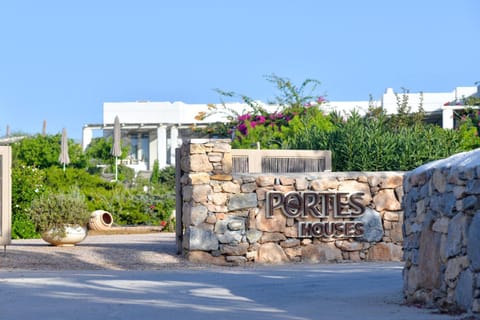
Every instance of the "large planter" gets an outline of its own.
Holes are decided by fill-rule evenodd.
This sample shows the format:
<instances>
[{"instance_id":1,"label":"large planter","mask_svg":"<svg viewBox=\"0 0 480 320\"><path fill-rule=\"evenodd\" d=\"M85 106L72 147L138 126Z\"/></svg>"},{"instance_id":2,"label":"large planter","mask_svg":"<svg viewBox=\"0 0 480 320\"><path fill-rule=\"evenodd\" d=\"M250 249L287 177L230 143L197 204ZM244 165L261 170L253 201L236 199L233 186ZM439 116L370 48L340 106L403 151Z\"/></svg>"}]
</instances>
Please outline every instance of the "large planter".
<instances>
[{"instance_id":1,"label":"large planter","mask_svg":"<svg viewBox=\"0 0 480 320\"><path fill-rule=\"evenodd\" d=\"M82 241L86 238L87 234L87 228L79 226L65 226L65 236L60 235L56 232L52 231L42 232L41 236L43 240L53 245L58 246L73 246L78 243Z\"/></svg>"}]
</instances>

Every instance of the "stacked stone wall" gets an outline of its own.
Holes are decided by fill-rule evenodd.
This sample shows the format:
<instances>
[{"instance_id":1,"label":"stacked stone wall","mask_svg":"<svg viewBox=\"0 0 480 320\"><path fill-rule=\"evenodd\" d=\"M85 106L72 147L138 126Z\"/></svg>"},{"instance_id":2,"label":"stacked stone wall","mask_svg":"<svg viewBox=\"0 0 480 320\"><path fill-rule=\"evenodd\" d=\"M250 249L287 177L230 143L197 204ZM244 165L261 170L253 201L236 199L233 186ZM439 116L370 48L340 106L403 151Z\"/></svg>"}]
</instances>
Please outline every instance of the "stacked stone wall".
<instances>
[{"instance_id":1,"label":"stacked stone wall","mask_svg":"<svg viewBox=\"0 0 480 320\"><path fill-rule=\"evenodd\" d=\"M180 151L181 179L181 193L177 201L182 201L182 231L183 253L191 261L224 265L234 265L248 263L329 262L378 260L387 261L398 261L402 259L402 235L403 213L401 206L403 194L403 172L375 172L276 174L232 174L232 160L230 140L192 140L183 144ZM271 219L266 217L266 196L269 191L311 191L350 192L363 192L362 204L366 207L364 214L355 219L363 223L365 231L361 237L353 238L317 237L298 237L298 224L302 221L321 221L317 218L289 218L277 210Z\"/></svg>"},{"instance_id":2,"label":"stacked stone wall","mask_svg":"<svg viewBox=\"0 0 480 320\"><path fill-rule=\"evenodd\" d=\"M468 311L479 314L480 310L480 188L480 149L471 152L459 154L449 158L424 165L407 174L404 180L405 193L403 206L405 211L404 244L405 265L404 272L404 293L408 302L421 303L447 311Z\"/></svg>"}]
</instances>

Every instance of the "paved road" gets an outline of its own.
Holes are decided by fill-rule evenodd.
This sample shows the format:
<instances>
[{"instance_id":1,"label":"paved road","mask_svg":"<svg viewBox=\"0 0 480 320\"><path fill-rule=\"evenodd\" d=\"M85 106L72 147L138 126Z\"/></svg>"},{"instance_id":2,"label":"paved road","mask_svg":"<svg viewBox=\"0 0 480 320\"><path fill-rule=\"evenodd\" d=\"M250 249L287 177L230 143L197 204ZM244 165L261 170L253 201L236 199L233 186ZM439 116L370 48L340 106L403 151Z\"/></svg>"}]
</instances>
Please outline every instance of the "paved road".
<instances>
[{"instance_id":1,"label":"paved road","mask_svg":"<svg viewBox=\"0 0 480 320\"><path fill-rule=\"evenodd\" d=\"M429 310L402 305L402 263L381 263L306 265L293 264L280 266L234 267L230 268L198 266L179 263L159 270L112 270L104 269L81 270L77 269L48 271L44 270L0 270L0 320L21 319L86 319L91 320L130 319L292 319L410 319L414 320L437 319L461 319L461 317L436 314ZM152 245L142 235L141 241L152 251ZM134 241L138 244L138 237L130 236L121 241ZM96 238L89 241L96 243L105 238ZM113 237L103 241L119 242ZM31 245L32 250L38 250L39 246ZM15 251L15 246L8 250Z\"/></svg>"},{"instance_id":2,"label":"paved road","mask_svg":"<svg viewBox=\"0 0 480 320\"><path fill-rule=\"evenodd\" d=\"M458 319L458 317L435 314L431 311L402 305L401 288L401 264L371 264L320 265L312 266L301 265L253 268L200 268L196 270L148 271L112 271L0 272L0 320L16 319L87 319L91 320L122 319L278 319L391 319L419 320L432 319Z\"/></svg>"}]
</instances>

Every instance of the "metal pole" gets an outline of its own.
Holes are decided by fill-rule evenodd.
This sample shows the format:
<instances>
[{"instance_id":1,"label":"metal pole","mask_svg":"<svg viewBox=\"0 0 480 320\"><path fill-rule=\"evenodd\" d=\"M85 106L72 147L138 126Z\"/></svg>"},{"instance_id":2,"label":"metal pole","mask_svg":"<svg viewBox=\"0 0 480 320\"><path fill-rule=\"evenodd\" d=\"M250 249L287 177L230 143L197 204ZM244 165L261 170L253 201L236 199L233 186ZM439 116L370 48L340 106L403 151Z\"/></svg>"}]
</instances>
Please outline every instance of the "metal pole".
<instances>
[{"instance_id":1,"label":"metal pole","mask_svg":"<svg viewBox=\"0 0 480 320\"><path fill-rule=\"evenodd\" d=\"M118 157L115 157L115 181L118 181Z\"/></svg>"}]
</instances>

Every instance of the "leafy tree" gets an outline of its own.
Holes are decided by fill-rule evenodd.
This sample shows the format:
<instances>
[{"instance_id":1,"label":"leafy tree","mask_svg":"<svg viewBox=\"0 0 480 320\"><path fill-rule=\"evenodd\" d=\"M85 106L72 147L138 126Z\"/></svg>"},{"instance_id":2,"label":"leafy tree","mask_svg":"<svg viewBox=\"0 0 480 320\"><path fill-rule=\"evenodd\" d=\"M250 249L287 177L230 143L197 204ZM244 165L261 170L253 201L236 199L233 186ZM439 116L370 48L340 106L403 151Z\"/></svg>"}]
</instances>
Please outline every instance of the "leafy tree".
<instances>
[{"instance_id":1,"label":"leafy tree","mask_svg":"<svg viewBox=\"0 0 480 320\"><path fill-rule=\"evenodd\" d=\"M22 164L29 166L34 166L40 169L47 168L51 166L60 166L58 159L60 151L61 134L43 136L38 134L39 135L25 137L25 138L12 144L12 151L13 165ZM73 139L68 139L70 162L69 166L78 168L82 168L86 166L86 159L79 144L74 143Z\"/></svg>"},{"instance_id":2,"label":"leafy tree","mask_svg":"<svg viewBox=\"0 0 480 320\"><path fill-rule=\"evenodd\" d=\"M101 162L105 163L109 163L113 164L114 160L111 154L112 144L112 138L97 137L92 139L92 140L85 150L86 155L89 160L93 159L97 160L101 160Z\"/></svg>"},{"instance_id":3,"label":"leafy tree","mask_svg":"<svg viewBox=\"0 0 480 320\"><path fill-rule=\"evenodd\" d=\"M112 147L113 141L112 137L105 138L103 137L92 138L92 140L85 150L85 156L88 162L89 170L92 173L109 173L114 172L115 158L111 154ZM130 172L129 168L120 165L118 168L119 180L132 180L134 173ZM128 146L122 146L122 155L120 156L120 160L126 158L129 149ZM107 167L103 169L99 169L97 165L106 165Z\"/></svg>"}]
</instances>

